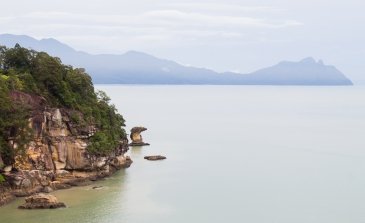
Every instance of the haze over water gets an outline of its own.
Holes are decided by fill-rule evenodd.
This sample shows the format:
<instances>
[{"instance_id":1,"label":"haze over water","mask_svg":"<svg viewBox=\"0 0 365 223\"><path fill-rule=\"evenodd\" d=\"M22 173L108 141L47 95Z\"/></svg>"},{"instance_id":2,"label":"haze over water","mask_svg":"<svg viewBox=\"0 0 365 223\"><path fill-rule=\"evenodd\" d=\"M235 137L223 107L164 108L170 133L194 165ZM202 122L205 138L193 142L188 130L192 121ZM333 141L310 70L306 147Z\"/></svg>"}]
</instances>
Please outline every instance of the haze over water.
<instances>
[{"instance_id":1,"label":"haze over water","mask_svg":"<svg viewBox=\"0 0 365 223\"><path fill-rule=\"evenodd\" d=\"M291 87L249 86L143 86L103 85L96 88L105 90L127 121L127 129L141 125L149 129L143 135L145 141L151 143L151 147L131 148L129 154L134 161L130 168L121 171L112 177L89 186L57 191L53 194L68 205L67 209L30 211L15 209L24 199L20 199L0 209L1 222L144 222L172 222L176 223L197 222L240 222L263 223L273 222L284 223L323 223L364 222L365 189L365 141L364 137L365 121L365 87ZM155 162L143 160L144 155L166 154L167 160ZM96 185L105 186L97 191L91 188Z\"/></svg>"}]
</instances>

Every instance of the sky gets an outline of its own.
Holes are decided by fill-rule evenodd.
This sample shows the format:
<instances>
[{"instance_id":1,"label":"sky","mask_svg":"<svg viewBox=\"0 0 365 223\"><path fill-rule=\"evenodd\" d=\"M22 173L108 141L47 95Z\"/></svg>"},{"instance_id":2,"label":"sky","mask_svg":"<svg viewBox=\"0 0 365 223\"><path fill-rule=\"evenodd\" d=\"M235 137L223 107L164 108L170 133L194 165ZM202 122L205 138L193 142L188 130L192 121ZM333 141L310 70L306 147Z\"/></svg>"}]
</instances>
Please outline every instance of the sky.
<instances>
[{"instance_id":1,"label":"sky","mask_svg":"<svg viewBox=\"0 0 365 223\"><path fill-rule=\"evenodd\" d=\"M161 58L170 59L185 65L209 68L220 72L229 71L248 73L277 63L284 60L297 61L309 56L319 59L323 59L326 64L334 65L355 82L365 82L365 1L357 0L216 0L135 0L131 1L119 0L14 0L0 0L1 11L0 16L0 33L23 34L38 38L54 38L69 45L73 48L95 54L100 53L123 53L130 50L142 51Z\"/></svg>"}]
</instances>

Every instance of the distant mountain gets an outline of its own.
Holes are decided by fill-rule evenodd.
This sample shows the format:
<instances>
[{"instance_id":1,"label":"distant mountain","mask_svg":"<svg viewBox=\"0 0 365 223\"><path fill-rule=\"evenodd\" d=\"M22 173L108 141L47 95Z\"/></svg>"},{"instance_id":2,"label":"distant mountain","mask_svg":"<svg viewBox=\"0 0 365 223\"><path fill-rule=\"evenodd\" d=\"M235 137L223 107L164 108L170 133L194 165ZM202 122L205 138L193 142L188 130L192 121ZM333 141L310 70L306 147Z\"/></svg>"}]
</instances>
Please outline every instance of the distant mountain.
<instances>
[{"instance_id":1,"label":"distant mountain","mask_svg":"<svg viewBox=\"0 0 365 223\"><path fill-rule=\"evenodd\" d=\"M141 52L131 51L121 55L105 54L93 55L85 52L77 51L70 47L52 38L48 39L37 40L31 37L23 35L2 34L0 37L0 45L4 45L8 47L12 47L17 43L24 47L46 52L53 56L61 58L64 63L77 67L84 67L92 77L94 83L99 84L187 84L242 85L350 85L353 83L334 67L325 65L321 61L317 62L313 58L308 58L298 62L282 62L277 65L248 74L239 74L230 72L222 73L218 73L208 69L184 66L173 61L158 58Z\"/></svg>"},{"instance_id":2,"label":"distant mountain","mask_svg":"<svg viewBox=\"0 0 365 223\"><path fill-rule=\"evenodd\" d=\"M353 84L350 80L345 77L345 75L333 66L325 65L320 59L317 63L313 58L309 57L302 60L298 62L291 62L285 61L271 67L265 68L249 74L245 77L246 81L250 83L262 84L285 85L351 85Z\"/></svg>"}]
</instances>

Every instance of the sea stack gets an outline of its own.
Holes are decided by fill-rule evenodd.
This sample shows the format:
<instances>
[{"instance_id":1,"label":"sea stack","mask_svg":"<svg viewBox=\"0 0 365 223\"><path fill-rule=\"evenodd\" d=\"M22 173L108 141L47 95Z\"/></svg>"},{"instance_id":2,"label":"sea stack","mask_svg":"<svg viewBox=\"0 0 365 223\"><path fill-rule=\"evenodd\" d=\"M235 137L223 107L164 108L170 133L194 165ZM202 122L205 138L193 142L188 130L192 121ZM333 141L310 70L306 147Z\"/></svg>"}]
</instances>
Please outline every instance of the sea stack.
<instances>
[{"instance_id":1,"label":"sea stack","mask_svg":"<svg viewBox=\"0 0 365 223\"><path fill-rule=\"evenodd\" d=\"M146 146L151 144L143 142L143 139L141 134L142 132L147 130L147 128L143 127L135 127L131 129L131 132L130 137L132 141L129 145L132 146Z\"/></svg>"}]
</instances>

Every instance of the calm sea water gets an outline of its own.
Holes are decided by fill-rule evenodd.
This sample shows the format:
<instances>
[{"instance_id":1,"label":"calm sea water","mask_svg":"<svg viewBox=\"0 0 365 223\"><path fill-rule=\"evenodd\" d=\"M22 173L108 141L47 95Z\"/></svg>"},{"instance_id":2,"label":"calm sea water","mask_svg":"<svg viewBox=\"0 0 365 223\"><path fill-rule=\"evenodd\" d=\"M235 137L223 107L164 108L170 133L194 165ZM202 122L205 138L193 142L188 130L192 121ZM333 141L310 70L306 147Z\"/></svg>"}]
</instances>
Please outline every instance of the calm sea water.
<instances>
[{"instance_id":1,"label":"calm sea water","mask_svg":"<svg viewBox=\"0 0 365 223\"><path fill-rule=\"evenodd\" d=\"M84 222L107 223L122 222L137 223L141 222L178 223L195 222L306 223L354 223L365 222L365 87L286 87L252 86L103 86L96 87L105 90L127 121L127 128L142 125L150 129L143 135L146 142L152 143L150 147L132 148L129 153L134 162L131 167L91 186L74 188L55 192L56 196L68 205L66 209L29 211L15 209L24 199L20 199L0 209L0 222ZM144 160L143 155L165 154L168 160L153 162ZM96 185L105 186L97 191L91 188Z\"/></svg>"}]
</instances>

